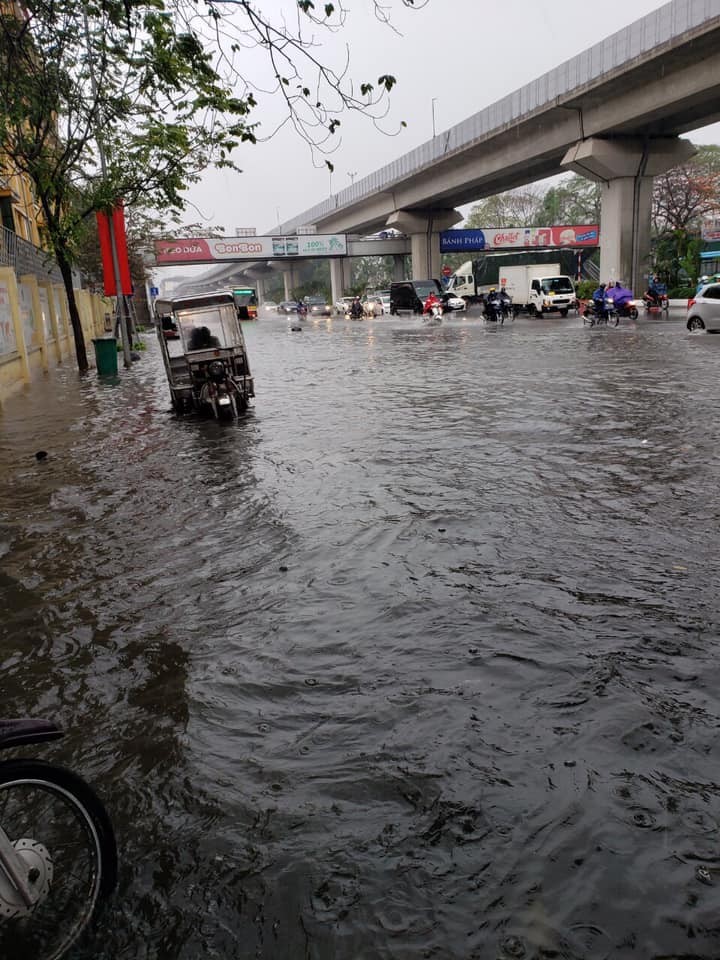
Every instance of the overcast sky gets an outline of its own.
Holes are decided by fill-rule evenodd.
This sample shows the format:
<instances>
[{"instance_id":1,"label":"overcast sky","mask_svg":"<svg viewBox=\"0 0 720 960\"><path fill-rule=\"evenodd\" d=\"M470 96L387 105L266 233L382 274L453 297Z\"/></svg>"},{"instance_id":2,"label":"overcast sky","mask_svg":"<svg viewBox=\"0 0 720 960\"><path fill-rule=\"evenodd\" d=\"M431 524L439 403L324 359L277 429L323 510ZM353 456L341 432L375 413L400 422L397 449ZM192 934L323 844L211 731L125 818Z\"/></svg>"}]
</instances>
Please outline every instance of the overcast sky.
<instances>
[{"instance_id":1,"label":"overcast sky","mask_svg":"<svg viewBox=\"0 0 720 960\"><path fill-rule=\"evenodd\" d=\"M244 172L210 171L187 194L193 205L187 212L187 220L223 226L229 236L239 227L254 227L260 235L317 203L351 183L352 176L361 178L432 137L434 111L436 133L457 123L663 4L653 0L608 0L590 5L568 0L431 0L419 10L406 9L399 0L381 0L391 13L394 30L374 20L372 0L344 0L348 8L346 27L337 34L315 33L317 57L340 65L349 47L351 75L361 82L389 72L399 81L391 94L390 112L381 125L384 131L397 132L402 119L408 126L395 135L384 135L369 119L356 115L343 115L338 148L330 157L336 168L331 175L292 129L286 126L265 142L240 146L235 159ZM262 124L260 133L269 134L284 115L277 95L259 93L259 107L252 116ZM264 55L259 50L245 53L246 73L263 79ZM261 9L294 16L295 0L262 0ZM688 135L696 143L720 143L720 123Z\"/></svg>"}]
</instances>

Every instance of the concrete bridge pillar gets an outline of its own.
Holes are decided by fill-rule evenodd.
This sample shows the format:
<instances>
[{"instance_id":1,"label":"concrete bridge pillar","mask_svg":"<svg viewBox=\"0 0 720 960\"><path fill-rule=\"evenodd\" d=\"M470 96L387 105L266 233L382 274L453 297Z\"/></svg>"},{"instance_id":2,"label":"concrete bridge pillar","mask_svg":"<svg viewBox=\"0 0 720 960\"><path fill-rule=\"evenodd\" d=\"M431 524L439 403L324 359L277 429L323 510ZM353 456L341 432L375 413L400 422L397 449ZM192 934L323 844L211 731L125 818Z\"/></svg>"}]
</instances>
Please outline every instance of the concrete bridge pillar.
<instances>
[{"instance_id":1,"label":"concrete bridge pillar","mask_svg":"<svg viewBox=\"0 0 720 960\"><path fill-rule=\"evenodd\" d=\"M650 269L650 237L653 178L686 161L696 152L691 142L675 137L651 139L614 139L590 138L580 142L568 150L562 162L563 166L582 176L602 184L602 198L600 232L601 257L600 264L600 281L621 280L639 296L645 288L645 279Z\"/></svg>"},{"instance_id":2,"label":"concrete bridge pillar","mask_svg":"<svg viewBox=\"0 0 720 960\"><path fill-rule=\"evenodd\" d=\"M453 209L439 209L441 210L419 211L396 210L387 219L386 226L399 230L409 236L411 241L411 279L441 278L441 260L439 238L439 233L464 219L462 215Z\"/></svg>"},{"instance_id":3,"label":"concrete bridge pillar","mask_svg":"<svg viewBox=\"0 0 720 960\"><path fill-rule=\"evenodd\" d=\"M330 259L330 270L331 292L332 300L333 304L349 292L351 281L351 258L342 257Z\"/></svg>"},{"instance_id":4,"label":"concrete bridge pillar","mask_svg":"<svg viewBox=\"0 0 720 960\"><path fill-rule=\"evenodd\" d=\"M406 270L405 265L405 254L393 254L393 260L392 281L400 281L407 279L405 275Z\"/></svg>"},{"instance_id":5,"label":"concrete bridge pillar","mask_svg":"<svg viewBox=\"0 0 720 960\"><path fill-rule=\"evenodd\" d=\"M263 277L258 277L256 280L258 306L260 306L264 303L266 299L265 286L265 281Z\"/></svg>"},{"instance_id":6,"label":"concrete bridge pillar","mask_svg":"<svg viewBox=\"0 0 720 960\"><path fill-rule=\"evenodd\" d=\"M285 298L287 300L297 299L297 293L296 288L298 284L298 274L294 265L283 270Z\"/></svg>"}]
</instances>

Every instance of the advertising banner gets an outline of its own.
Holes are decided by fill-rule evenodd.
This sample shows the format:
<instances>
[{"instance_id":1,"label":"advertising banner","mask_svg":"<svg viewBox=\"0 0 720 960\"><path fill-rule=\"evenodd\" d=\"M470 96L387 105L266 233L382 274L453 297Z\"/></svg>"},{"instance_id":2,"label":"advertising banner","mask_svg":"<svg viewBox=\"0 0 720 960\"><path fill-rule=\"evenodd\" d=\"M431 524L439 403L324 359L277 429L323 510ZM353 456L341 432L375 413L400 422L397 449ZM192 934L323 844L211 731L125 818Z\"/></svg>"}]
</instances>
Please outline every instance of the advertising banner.
<instances>
[{"instance_id":1,"label":"advertising banner","mask_svg":"<svg viewBox=\"0 0 720 960\"><path fill-rule=\"evenodd\" d=\"M111 234L114 241L118 264L121 293L127 295L131 295L133 291L128 259L123 204L119 203L112 211L111 215L100 211L96 214L104 277L104 292L106 296L116 296L117 288L111 242Z\"/></svg>"},{"instance_id":2,"label":"advertising banner","mask_svg":"<svg viewBox=\"0 0 720 960\"><path fill-rule=\"evenodd\" d=\"M17 348L10 302L10 295L8 284L4 282L0 282L0 355L16 352Z\"/></svg>"},{"instance_id":3,"label":"advertising banner","mask_svg":"<svg viewBox=\"0 0 720 960\"><path fill-rule=\"evenodd\" d=\"M51 316L48 296L47 291L44 287L40 287L38 292L39 296L44 334L46 341L51 341L53 337Z\"/></svg>"},{"instance_id":4,"label":"advertising banner","mask_svg":"<svg viewBox=\"0 0 720 960\"><path fill-rule=\"evenodd\" d=\"M29 285L21 282L18 286L19 307L25 342L28 347L32 345L38 345L40 341L39 335L36 336L35 324L32 305L32 291Z\"/></svg>"},{"instance_id":5,"label":"advertising banner","mask_svg":"<svg viewBox=\"0 0 720 960\"><path fill-rule=\"evenodd\" d=\"M296 236L240 237L218 238L192 238L155 241L156 265L175 264L195 264L249 260L283 259L301 257L347 256L347 243L345 235L327 235L309 234Z\"/></svg>"},{"instance_id":6,"label":"advertising banner","mask_svg":"<svg viewBox=\"0 0 720 960\"><path fill-rule=\"evenodd\" d=\"M599 224L584 224L582 225L556 225L545 227L467 229L446 230L440 233L440 253L471 251L508 250L532 248L563 247L595 247L599 245Z\"/></svg>"}]
</instances>

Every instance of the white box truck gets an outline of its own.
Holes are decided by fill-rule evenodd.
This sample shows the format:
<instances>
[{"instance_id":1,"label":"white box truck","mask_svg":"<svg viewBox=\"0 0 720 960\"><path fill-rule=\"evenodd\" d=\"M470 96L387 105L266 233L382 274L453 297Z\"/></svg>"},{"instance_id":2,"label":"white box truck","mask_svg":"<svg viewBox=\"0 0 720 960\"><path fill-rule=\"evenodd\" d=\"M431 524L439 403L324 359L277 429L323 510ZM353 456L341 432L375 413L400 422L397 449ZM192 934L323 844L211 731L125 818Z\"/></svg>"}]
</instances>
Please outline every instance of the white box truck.
<instances>
[{"instance_id":1,"label":"white box truck","mask_svg":"<svg viewBox=\"0 0 720 960\"><path fill-rule=\"evenodd\" d=\"M574 286L570 277L577 265L577 251L557 250L544 252L534 250L532 255L524 251L500 254L494 252L463 263L449 278L446 290L465 299L468 306L482 302L491 288L511 284L513 300L520 307L532 307L532 313L536 312L537 305L543 313L553 309L564 310L567 304L560 302L569 295L558 291L539 296L530 294L533 279L539 280L542 294L542 281L564 278L561 287L564 291L569 279L572 292L568 299L573 302L575 298ZM552 284L546 284L549 292Z\"/></svg>"},{"instance_id":2,"label":"white box truck","mask_svg":"<svg viewBox=\"0 0 720 960\"><path fill-rule=\"evenodd\" d=\"M558 313L564 317L568 315L569 309L575 305L575 288L572 280L569 276L561 274L559 264L523 265L505 267L498 279L499 287L504 287L516 305L526 308L530 314L538 317L548 313Z\"/></svg>"}]
</instances>

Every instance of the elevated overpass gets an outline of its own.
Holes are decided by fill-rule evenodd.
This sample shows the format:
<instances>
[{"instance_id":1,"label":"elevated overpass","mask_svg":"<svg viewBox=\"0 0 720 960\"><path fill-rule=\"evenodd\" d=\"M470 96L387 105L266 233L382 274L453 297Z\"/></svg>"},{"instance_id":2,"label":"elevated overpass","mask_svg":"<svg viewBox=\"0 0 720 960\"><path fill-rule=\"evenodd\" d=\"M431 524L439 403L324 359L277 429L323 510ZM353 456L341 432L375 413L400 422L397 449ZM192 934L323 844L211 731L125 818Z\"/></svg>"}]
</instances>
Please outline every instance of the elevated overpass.
<instances>
[{"instance_id":1,"label":"elevated overpass","mask_svg":"<svg viewBox=\"0 0 720 960\"><path fill-rule=\"evenodd\" d=\"M618 277L637 286L646 271L650 245L650 208L653 177L692 156L692 146L679 135L720 120L720 0L674 0L383 167L269 232L288 234L312 225L321 233L371 233L391 226L410 236L414 276L439 276L440 260L438 233L462 219L454 207L568 170L602 183L601 277ZM333 294L342 288L342 263L332 263Z\"/></svg>"}]
</instances>

